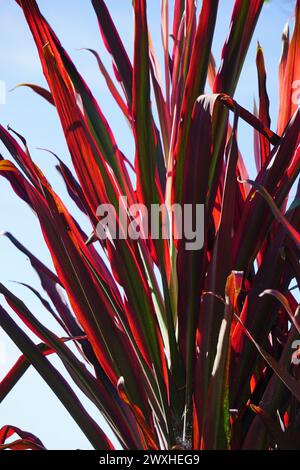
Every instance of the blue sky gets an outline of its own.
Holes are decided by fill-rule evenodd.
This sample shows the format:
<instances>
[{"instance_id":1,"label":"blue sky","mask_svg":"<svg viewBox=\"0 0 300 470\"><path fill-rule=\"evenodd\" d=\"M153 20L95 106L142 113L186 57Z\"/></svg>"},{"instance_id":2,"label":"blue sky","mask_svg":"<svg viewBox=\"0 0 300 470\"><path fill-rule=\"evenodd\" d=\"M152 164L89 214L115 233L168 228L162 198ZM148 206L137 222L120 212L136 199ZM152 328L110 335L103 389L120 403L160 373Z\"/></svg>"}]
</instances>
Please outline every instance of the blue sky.
<instances>
[{"instance_id":1,"label":"blue sky","mask_svg":"<svg viewBox=\"0 0 300 470\"><path fill-rule=\"evenodd\" d=\"M115 134L118 143L123 152L132 160L134 152L133 142L126 124L106 89L105 83L98 70L94 58L84 51L77 51L84 46L98 50L107 67L111 70L111 60L102 43L95 15L90 0L38 0L39 6L92 89ZM48 449L90 448L89 443L53 394L35 371L31 368L1 405L0 414L0 425L13 424L38 435ZM6 104L0 106L0 121L3 126L9 125L26 137L32 156L49 178L54 187L62 196L66 196L65 188L55 170L55 161L48 154L36 149L41 147L50 149L59 155L68 164L70 160L58 119L54 109L28 89L21 88L7 94ZM254 36L235 97L239 103L249 110L253 109L253 100L257 95L257 83L255 62L256 46L258 39L264 50L268 76L267 83L271 104L272 129L276 129L276 122L278 99L277 76L281 45L281 33L286 22L293 15L293 2L288 0L273 0L270 5L265 6ZM45 85L36 50L22 13L14 0L0 0L0 80L5 83L8 91L21 81ZM42 237L34 214L15 196L7 182L0 178L0 230L10 231L42 261L51 266L51 260ZM23 298L34 314L49 327L53 327L59 335L59 330L41 305L26 289L11 282L16 281L25 282L39 289L39 282L28 261L4 237L0 237L0 280L18 295ZM131 0L107 0L107 4L116 23L119 32L131 57L133 48L133 20ZM217 66L220 62L221 49L228 31L233 0L220 0L220 9L213 48ZM18 350L4 333L0 330L0 381L19 356ZM155 47L161 59L160 26L160 0L148 0L148 19ZM254 176L253 133L246 125L240 125L239 134L240 147L250 173ZM88 231L88 224L70 201L69 207ZM92 405L86 404L95 419L102 419ZM59 361L54 357L53 362L61 369ZM0 152L8 156L0 144Z\"/></svg>"}]
</instances>

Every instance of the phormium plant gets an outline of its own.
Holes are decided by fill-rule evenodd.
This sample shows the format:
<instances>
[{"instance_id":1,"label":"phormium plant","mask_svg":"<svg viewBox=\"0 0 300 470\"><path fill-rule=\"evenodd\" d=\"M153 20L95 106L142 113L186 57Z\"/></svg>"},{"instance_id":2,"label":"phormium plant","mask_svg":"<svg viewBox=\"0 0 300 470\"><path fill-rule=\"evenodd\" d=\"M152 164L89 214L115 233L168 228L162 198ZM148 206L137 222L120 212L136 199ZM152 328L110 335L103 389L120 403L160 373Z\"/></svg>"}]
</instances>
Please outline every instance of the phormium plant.
<instances>
[{"instance_id":1,"label":"phormium plant","mask_svg":"<svg viewBox=\"0 0 300 470\"><path fill-rule=\"evenodd\" d=\"M112 445L99 424L87 413L71 385L48 360L49 354L57 355L75 383L100 411L124 449L269 449L300 448L300 389L297 350L293 349L300 332L300 312L291 282L299 277L299 186L292 204L289 195L296 182L300 167L299 140L300 116L295 93L295 83L300 77L300 1L296 0L295 23L292 35L285 28L279 72L280 101L276 133L271 130L263 51L259 45L256 53L260 103L257 112L247 111L233 99L250 41L263 6L263 0L235 0L229 33L223 48L221 65L217 70L211 50L219 4L218 0L202 0L199 14L194 0L175 0L172 16L168 0L162 0L161 28L164 57L164 80L160 78L158 61L148 32L145 0L133 0L134 18L134 58L130 60L104 0L92 0L104 43L113 60L115 76L110 76L97 53L93 51L111 92L132 131L135 142L134 168L120 150L109 125L86 83L39 9L36 0L17 0L33 35L50 90L28 85L56 108L73 162L73 169L59 161L58 169L64 179L70 196L90 221L92 235L85 234L33 160L24 137L0 127L0 137L15 162L0 157L0 174L10 182L13 189L35 212L56 271L51 271L9 233L5 234L17 248L28 256L51 302L44 305L66 333L61 339L39 321L20 299L1 284L0 291L8 304L38 339L36 343L15 323L4 307L0 306L0 324L23 354L0 385L0 396L2 401L30 366L35 368L64 405L95 449L113 449ZM178 219L171 214L174 203L183 208L189 205L204 204L204 233L200 249L187 249L187 236L177 237ZM99 205L108 203L119 214L119 197L127 197L128 204L116 221L119 230L134 223L137 237L98 237ZM238 121L242 119L254 130L254 151L257 173L256 181L250 181L237 144ZM13 426L4 426L0 433L1 449L40 449L44 446L38 438ZM132 204L142 204L149 212L153 205L164 204L167 209L160 219L161 232L169 225L169 237L142 236L143 214ZM15 433L17 441L8 441Z\"/></svg>"}]
</instances>

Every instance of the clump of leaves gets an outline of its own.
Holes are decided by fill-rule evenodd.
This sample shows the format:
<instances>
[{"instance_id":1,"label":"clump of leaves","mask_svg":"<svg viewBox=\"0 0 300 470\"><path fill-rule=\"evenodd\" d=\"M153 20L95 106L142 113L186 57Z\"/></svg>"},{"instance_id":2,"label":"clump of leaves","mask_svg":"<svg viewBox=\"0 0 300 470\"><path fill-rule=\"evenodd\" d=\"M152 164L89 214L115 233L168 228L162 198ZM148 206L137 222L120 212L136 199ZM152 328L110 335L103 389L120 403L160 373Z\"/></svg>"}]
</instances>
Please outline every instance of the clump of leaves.
<instances>
[{"instance_id":1,"label":"clump of leaves","mask_svg":"<svg viewBox=\"0 0 300 470\"><path fill-rule=\"evenodd\" d=\"M203 249L188 251L184 240L176 240L173 231L167 240L124 239L102 240L86 235L32 159L25 140L0 126L0 138L15 161L0 159L0 172L10 183L16 194L34 210L52 259L54 271L50 270L9 233L5 234L17 248L28 256L51 302L42 302L66 333L63 339L43 325L20 299L1 284L0 290L8 304L37 338L36 345L1 306L0 325L22 351L22 356L1 383L0 394L2 401L30 366L35 368L57 396L96 449L112 449L112 445L99 424L87 413L70 384L46 358L53 353L59 357L76 385L101 412L124 449L255 449L300 447L299 414L300 387L297 367L291 363L293 341L299 337L299 313L294 290L289 290L292 279L299 279L299 186L291 206L288 197L299 173L299 110L293 99L295 81L300 75L300 1L296 0L295 23L292 37L285 28L279 72L280 107L276 132L271 130L263 51L259 45L257 52L259 108L254 115L232 100L264 0L235 0L229 34L224 44L220 68L216 69L211 50L219 4L218 0L203 0L199 15L194 0L175 0L171 26L168 0L162 0L161 21L165 79L160 78L158 61L149 35L145 0L134 0L134 58L131 62L104 0L92 0L104 43L113 60L114 77L107 72L98 54L93 50L111 93L132 130L136 149L134 166L136 188L130 175L127 157L120 150L110 127L92 93L38 7L36 0L18 0L33 36L50 90L27 84L56 108L71 156L73 169L59 159L58 170L64 179L70 196L89 220L94 234L98 223L97 208L101 203L110 203L118 210L119 196L126 196L130 204L141 203L150 208L152 204L205 204L205 228ZM250 182L237 142L237 128L241 118L254 129L257 178ZM43 448L37 438L12 426L5 426L0 433L2 448ZM14 433L20 437L17 441L4 444ZM229 123L229 113L234 114L233 127ZM134 214L125 213L129 224ZM69 345L74 343L78 353Z\"/></svg>"}]
</instances>

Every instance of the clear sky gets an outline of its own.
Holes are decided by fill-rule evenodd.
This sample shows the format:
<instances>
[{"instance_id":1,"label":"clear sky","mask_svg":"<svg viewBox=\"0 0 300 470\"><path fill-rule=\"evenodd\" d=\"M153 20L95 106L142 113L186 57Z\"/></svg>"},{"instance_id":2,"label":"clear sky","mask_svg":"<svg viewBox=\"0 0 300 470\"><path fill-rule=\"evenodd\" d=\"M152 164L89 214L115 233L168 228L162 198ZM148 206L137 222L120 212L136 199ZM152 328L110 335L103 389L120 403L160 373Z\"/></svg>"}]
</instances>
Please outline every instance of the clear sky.
<instances>
[{"instance_id":1,"label":"clear sky","mask_svg":"<svg viewBox=\"0 0 300 470\"><path fill-rule=\"evenodd\" d=\"M111 70L111 60L102 43L95 15L90 0L38 0L39 6L92 89L115 134L118 144L127 157L132 160L134 152L133 143L126 124L106 89L105 83L99 72L94 58L78 48L89 47L98 51L107 67ZM12 424L36 434L49 449L87 449L91 446L51 391L35 371L31 368L0 406L0 427L5 424ZM36 149L49 148L56 153L68 164L70 159L55 110L30 90L22 88L6 94L6 104L0 105L0 123L5 126L9 124L26 138L34 159L46 174L56 190L66 197L65 187L55 169L55 160L46 153ZM257 97L257 82L255 61L256 47L258 39L264 50L268 76L267 83L271 104L272 129L276 129L276 121L278 101L277 75L281 46L281 34L286 21L292 18L294 2L287 0L272 0L263 10L248 55L235 97L239 103L252 111L254 97ZM20 9L14 0L0 0L0 79L10 91L17 83L26 82L45 85L37 53L28 28ZM51 267L51 260L41 234L37 220L31 210L15 196L6 180L0 177L0 230L10 231L41 260ZM5 237L0 237L0 280L24 300L33 313L49 327L59 331L39 302L23 287L10 281L25 282L40 290L40 284L27 259L12 246ZM116 23L131 58L133 47L133 20L131 0L107 0L107 4ZM213 49L217 66L220 62L221 49L228 31L233 0L220 0L220 8ZM18 350L4 333L0 330L0 381L19 356ZM160 0L148 0L148 19L156 50L161 58L160 27ZM254 177L253 133L246 125L240 125L239 144L250 173ZM88 225L70 201L69 207L87 231ZM101 419L93 407L87 406L95 419ZM9 156L0 144L0 150L5 158ZM62 369L57 359L50 359L56 364Z\"/></svg>"}]
</instances>

